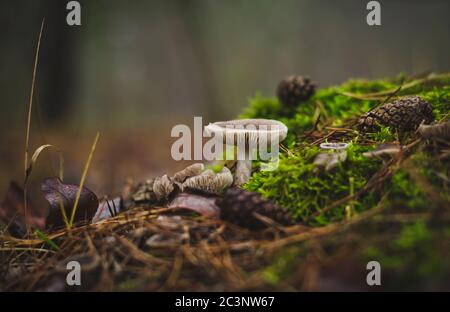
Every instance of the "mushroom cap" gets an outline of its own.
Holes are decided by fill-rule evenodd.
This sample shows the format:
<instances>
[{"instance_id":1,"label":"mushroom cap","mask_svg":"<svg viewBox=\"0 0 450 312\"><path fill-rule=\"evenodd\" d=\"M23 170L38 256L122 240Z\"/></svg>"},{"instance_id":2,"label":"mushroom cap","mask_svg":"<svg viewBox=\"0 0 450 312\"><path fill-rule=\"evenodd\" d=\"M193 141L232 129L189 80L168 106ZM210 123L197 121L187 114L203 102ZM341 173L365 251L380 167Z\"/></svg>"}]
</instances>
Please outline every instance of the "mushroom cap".
<instances>
[{"instance_id":1,"label":"mushroom cap","mask_svg":"<svg viewBox=\"0 0 450 312\"><path fill-rule=\"evenodd\" d=\"M339 142L335 143L331 143L325 142L327 143L322 143L320 144L320 148L328 150L344 150L348 148L348 143L341 143Z\"/></svg>"},{"instance_id":2,"label":"mushroom cap","mask_svg":"<svg viewBox=\"0 0 450 312\"><path fill-rule=\"evenodd\" d=\"M230 170L227 167L223 167L219 173L215 173L209 169L205 171L199 175L188 178L181 186L182 190L189 188L215 193L219 193L232 185L233 181L233 177Z\"/></svg>"},{"instance_id":3,"label":"mushroom cap","mask_svg":"<svg viewBox=\"0 0 450 312\"><path fill-rule=\"evenodd\" d=\"M253 143L257 143L264 139L269 144L271 144L273 139L279 142L283 141L287 137L288 128L280 121L268 119L240 119L238 120L221 121L209 124L205 128L206 133L210 135L213 134L222 136L224 145L225 143L232 141L236 146L238 142L245 142L246 146L249 142Z\"/></svg>"}]
</instances>

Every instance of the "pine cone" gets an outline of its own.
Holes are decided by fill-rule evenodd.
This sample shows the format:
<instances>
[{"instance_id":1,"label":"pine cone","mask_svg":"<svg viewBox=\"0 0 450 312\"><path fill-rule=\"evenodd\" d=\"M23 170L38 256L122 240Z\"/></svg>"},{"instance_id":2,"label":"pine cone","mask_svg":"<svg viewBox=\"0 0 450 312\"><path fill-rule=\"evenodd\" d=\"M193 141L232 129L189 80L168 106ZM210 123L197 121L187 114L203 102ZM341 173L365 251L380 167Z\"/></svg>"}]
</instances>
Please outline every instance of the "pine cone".
<instances>
[{"instance_id":1,"label":"pine cone","mask_svg":"<svg viewBox=\"0 0 450 312\"><path fill-rule=\"evenodd\" d=\"M312 83L309 78L305 78L301 76L292 75L282 80L279 84L277 88L277 95L281 103L289 107L295 107L302 101L309 99L315 92L315 84Z\"/></svg>"},{"instance_id":2,"label":"pine cone","mask_svg":"<svg viewBox=\"0 0 450 312\"><path fill-rule=\"evenodd\" d=\"M359 131L366 132L371 132L379 130L379 125L383 125L402 131L414 131L423 122L427 124L430 123L434 120L431 104L417 96L407 96L409 97L404 97L376 108L361 116L357 126Z\"/></svg>"},{"instance_id":3,"label":"pine cone","mask_svg":"<svg viewBox=\"0 0 450 312\"><path fill-rule=\"evenodd\" d=\"M263 229L266 225L256 217L254 213L267 217L282 225L292 225L293 221L288 212L271 201L262 198L260 194L254 192L250 192L237 188L231 188L226 191L223 198L219 199L217 202L221 210L221 218L231 223L254 230Z\"/></svg>"}]
</instances>

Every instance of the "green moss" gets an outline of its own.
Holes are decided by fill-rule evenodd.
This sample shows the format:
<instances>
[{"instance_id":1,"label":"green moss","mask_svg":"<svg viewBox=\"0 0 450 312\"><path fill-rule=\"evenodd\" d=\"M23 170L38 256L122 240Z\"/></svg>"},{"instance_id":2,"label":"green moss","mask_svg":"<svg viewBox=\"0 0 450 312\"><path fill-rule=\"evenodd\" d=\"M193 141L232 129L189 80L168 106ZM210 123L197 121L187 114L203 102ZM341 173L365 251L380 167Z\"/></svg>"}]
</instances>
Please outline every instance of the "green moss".
<instances>
[{"instance_id":1,"label":"green moss","mask_svg":"<svg viewBox=\"0 0 450 312\"><path fill-rule=\"evenodd\" d=\"M303 133L312 129L320 112L319 130L326 126L338 126L351 127L360 115L385 101L387 94L366 96L365 94L398 90L395 96L418 95L432 104L436 121L441 121L450 111L450 74L445 74L432 81L417 80L409 82L403 75L391 80L378 80L374 81L352 80L341 85L320 89L312 98L293 109L284 108L276 98L267 98L259 94L252 98L241 118L264 118L280 120L289 127L289 135L284 144L290 148L289 156L281 155L278 168L274 171L256 171L244 188L261 194L289 210L296 219L310 225L320 226L345 219L349 215L374 207L382 196L386 195L386 219L392 214L412 213L417 219L412 222L407 218L405 223L375 223L366 225L384 234L362 245L364 264L371 260L380 261L383 273L383 284L389 289L415 289L422 286L425 278L431 285L439 285L450 278L449 251L450 233L448 222L438 226L435 219L432 227L420 216L433 209L443 208L431 198L439 194L443 203L450 202L448 175L449 161L438 160L432 145L420 148L383 185L357 199L325 211L325 207L363 188L374 173L380 169L381 162L363 157L365 151L373 149L375 145L364 146L360 143L371 141L378 143L398 141L408 145L415 138L413 134L401 134L387 127L381 126L378 132L363 135L349 132L344 140L351 141L348 151L347 161L341 164L331 172L317 172L313 162L320 149L303 141ZM293 249L284 253L262 272L267 283L276 284L291 274L296 266L292 264L303 255L298 250ZM416 174L410 175L414 169Z\"/></svg>"},{"instance_id":2,"label":"green moss","mask_svg":"<svg viewBox=\"0 0 450 312\"><path fill-rule=\"evenodd\" d=\"M321 225L340 220L345 216L345 204L323 213L320 211L337 200L348 196L352 190L357 191L363 187L379 166L379 161L371 159L366 159L361 155L369 148L351 144L349 144L347 161L341 164L331 172L317 172L313 160L319 151L318 147L300 147L298 152L292 156L281 156L278 168L273 171L261 171L254 174L250 180L244 187L249 190L259 192L265 197L273 200L290 211L296 219L309 222L316 225ZM354 203L354 211L360 211L374 204L374 197L369 195Z\"/></svg>"},{"instance_id":3,"label":"green moss","mask_svg":"<svg viewBox=\"0 0 450 312\"><path fill-rule=\"evenodd\" d=\"M397 140L397 137L395 132L389 127L384 126L380 126L380 130L378 132L374 133L367 133L366 137L372 140L380 143L391 142Z\"/></svg>"},{"instance_id":4,"label":"green moss","mask_svg":"<svg viewBox=\"0 0 450 312\"><path fill-rule=\"evenodd\" d=\"M353 132L353 142L348 150L348 159L331 173L317 173L313 161L319 150L297 140L299 135L312 128L317 119L320 109L321 124L335 126L348 125L350 120L356 120L359 116L385 100L387 96L380 96L376 99L361 99L368 93L397 90L402 83L407 85L395 95L399 96L416 94L421 96L433 105L435 116L437 121L450 111L450 80L447 75L441 75L441 79L421 84L417 79L412 85L402 77L392 80L351 80L339 86L334 86L318 90L314 96L294 109L285 108L276 98L265 98L260 93L250 100L249 105L240 118L259 118L278 119L288 126L289 134L284 144L296 151L290 156L281 156L278 169L274 171L258 172L254 174L244 188L259 192L264 196L273 200L290 211L296 219L317 225L322 225L345 218L345 206L351 204L353 210L357 212L374 206L380 194L370 193L355 201L324 212L321 210L332 203L350 194L353 188L356 192L363 187L372 175L379 167L380 163L376 160L364 158L361 154L374 146L358 146L359 137ZM394 175L391 181L384 186L385 190L389 189L391 193L390 198L401 206L417 209L428 207L426 196L404 170ZM366 134L365 138L379 143L400 140L406 144L412 135L398 138L398 133L387 127L383 127L376 133ZM417 167L425 170L424 174L429 179L439 180L435 175L436 168L428 168L427 161L418 159Z\"/></svg>"},{"instance_id":5,"label":"green moss","mask_svg":"<svg viewBox=\"0 0 450 312\"><path fill-rule=\"evenodd\" d=\"M298 247L290 247L275 258L262 272L263 278L266 283L276 285L281 281L286 278L290 276L295 270L298 266L298 259L303 255Z\"/></svg>"},{"instance_id":6,"label":"green moss","mask_svg":"<svg viewBox=\"0 0 450 312\"><path fill-rule=\"evenodd\" d=\"M446 114L450 113L450 85L439 87L434 87L431 89L427 89L419 92L420 96L432 104L433 108L434 115L436 120L440 120Z\"/></svg>"},{"instance_id":7,"label":"green moss","mask_svg":"<svg viewBox=\"0 0 450 312\"><path fill-rule=\"evenodd\" d=\"M394 246L400 249L406 250L411 248L417 245L419 245L430 240L431 235L427 228L426 224L422 221L418 221L414 224L405 226L402 230L398 237L393 242Z\"/></svg>"},{"instance_id":8,"label":"green moss","mask_svg":"<svg viewBox=\"0 0 450 312\"><path fill-rule=\"evenodd\" d=\"M448 228L430 228L424 220L419 220L411 224L405 224L390 242L368 247L362 253L363 262L374 260L380 262L385 277L384 284L393 289L414 290L414 287L420 286L425 278L430 285L439 284L449 278L450 268L448 261L449 240L444 238Z\"/></svg>"},{"instance_id":9,"label":"green moss","mask_svg":"<svg viewBox=\"0 0 450 312\"><path fill-rule=\"evenodd\" d=\"M420 211L429 211L429 209L434 207L435 203L431 201L423 188L409 174L406 170L400 168L393 176L388 186L390 192L389 199L391 206L395 207L397 210L405 208L409 210ZM412 164L415 171L416 169L422 180L445 200L450 202L450 196L447 189L445 176L449 164L437 161L427 153L423 152L411 156Z\"/></svg>"},{"instance_id":10,"label":"green moss","mask_svg":"<svg viewBox=\"0 0 450 312\"><path fill-rule=\"evenodd\" d=\"M398 210L402 208L406 208L410 210L414 210L418 211L423 210L427 210L429 207L429 202L425 194L417 184L410 177L408 173L404 170L398 170L393 176L389 184L389 191L390 189L389 199L392 206Z\"/></svg>"},{"instance_id":11,"label":"green moss","mask_svg":"<svg viewBox=\"0 0 450 312\"><path fill-rule=\"evenodd\" d=\"M302 103L295 109L291 110L285 107L275 98L266 98L258 93L255 97L250 99L249 104L240 118L258 118L277 119L283 121L288 127L291 133L298 133L310 129L315 122L314 113L316 105L320 108L322 116L325 120L333 119L332 125L341 125L345 119L353 117L372 108L376 103L375 101L365 100L360 100L344 95L345 92L357 93L362 93L375 92L389 90L395 87L391 82L381 81L350 80L342 85L319 89L313 97Z\"/></svg>"},{"instance_id":12,"label":"green moss","mask_svg":"<svg viewBox=\"0 0 450 312\"><path fill-rule=\"evenodd\" d=\"M333 86L326 88L320 89L308 100L301 103L298 107L293 109L285 108L276 98L272 97L266 98L259 93L254 97L249 100L249 105L240 116L240 118L258 118L277 119L283 122L288 126L290 133L288 142L292 142L292 137L309 129L314 125L315 119L315 113L316 105L320 110L322 123L326 123L333 126L339 126L344 124L346 120L357 117L363 113L367 112L386 98L382 96L377 100L363 100L348 96L343 94L350 93L358 95L363 95L369 93L396 90L401 86L402 81L398 79L391 81L386 79L370 81L364 80L351 80L339 86ZM434 109L435 117L439 120L442 116L450 111L450 78L445 75L433 84L429 83L418 84L413 87L402 89L395 95L401 96L408 95L417 95L421 96L432 104Z\"/></svg>"}]
</instances>

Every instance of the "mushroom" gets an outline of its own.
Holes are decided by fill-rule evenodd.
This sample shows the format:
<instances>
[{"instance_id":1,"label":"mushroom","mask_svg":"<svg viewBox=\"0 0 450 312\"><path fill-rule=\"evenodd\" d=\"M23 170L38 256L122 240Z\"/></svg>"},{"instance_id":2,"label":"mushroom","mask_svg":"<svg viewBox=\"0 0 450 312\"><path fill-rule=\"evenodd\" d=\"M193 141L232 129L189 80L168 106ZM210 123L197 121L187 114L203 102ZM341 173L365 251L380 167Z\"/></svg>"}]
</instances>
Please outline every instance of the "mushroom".
<instances>
[{"instance_id":1,"label":"mushroom","mask_svg":"<svg viewBox=\"0 0 450 312\"><path fill-rule=\"evenodd\" d=\"M223 167L219 173L215 173L209 169L198 175L189 178L181 185L181 189L184 190L187 188L201 190L213 193L220 193L232 185L233 179L232 175L230 171L227 167Z\"/></svg>"},{"instance_id":2,"label":"mushroom","mask_svg":"<svg viewBox=\"0 0 450 312\"><path fill-rule=\"evenodd\" d=\"M163 175L165 176L155 178L153 185L153 191L156 196L157 200L161 200L167 198L171 194L174 189L173 183L172 182L168 177L167 175Z\"/></svg>"},{"instance_id":3,"label":"mushroom","mask_svg":"<svg viewBox=\"0 0 450 312\"><path fill-rule=\"evenodd\" d=\"M319 145L321 149L330 151L331 152L320 153L315 157L314 163L317 167L316 171L319 170L325 169L325 171L330 171L336 167L340 163L345 161L347 157L346 149L348 148L348 143L330 143L326 142Z\"/></svg>"},{"instance_id":4,"label":"mushroom","mask_svg":"<svg viewBox=\"0 0 450 312\"><path fill-rule=\"evenodd\" d=\"M181 191L194 190L204 191L209 193L218 194L220 193L233 184L233 177L230 171L227 167L223 167L221 171L216 173L209 169L204 171L204 165L200 163L196 163L187 167L181 171L177 172L173 177L169 177L166 175L147 180L145 183L139 185L137 189L131 198L134 202L144 202L153 204L158 203L165 202L175 196Z\"/></svg>"},{"instance_id":5,"label":"mushroom","mask_svg":"<svg viewBox=\"0 0 450 312\"><path fill-rule=\"evenodd\" d=\"M263 148L267 153L267 145L272 146L271 154L274 148L277 153L278 149L278 144L287 137L288 128L281 122L276 120L262 119L243 119L239 120L223 121L212 123L205 127L206 135L214 135L214 138L221 140L228 147L237 146L237 160L235 176L235 185L241 185L247 182L251 174L252 164L252 160L256 159L257 150ZM260 156L262 156L260 151Z\"/></svg>"},{"instance_id":6,"label":"mushroom","mask_svg":"<svg viewBox=\"0 0 450 312\"><path fill-rule=\"evenodd\" d=\"M187 178L199 175L205 170L204 165L201 163L195 163L176 173L174 175L172 178L173 182L183 183Z\"/></svg>"}]
</instances>

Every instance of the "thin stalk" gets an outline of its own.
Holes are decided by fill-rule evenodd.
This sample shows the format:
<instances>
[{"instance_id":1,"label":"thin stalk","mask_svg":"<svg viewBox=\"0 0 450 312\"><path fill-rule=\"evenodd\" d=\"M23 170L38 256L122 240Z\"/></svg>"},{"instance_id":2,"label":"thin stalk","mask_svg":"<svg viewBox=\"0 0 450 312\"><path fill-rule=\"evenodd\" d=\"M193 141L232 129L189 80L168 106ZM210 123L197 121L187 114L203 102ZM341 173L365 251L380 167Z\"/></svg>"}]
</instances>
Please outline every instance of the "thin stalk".
<instances>
[{"instance_id":1,"label":"thin stalk","mask_svg":"<svg viewBox=\"0 0 450 312\"><path fill-rule=\"evenodd\" d=\"M74 205L71 213L69 225L72 228L75 215L76 212L83 187L87 174L92 158L93 155L96 148L96 147L100 134L98 131L97 133L92 146L85 165L77 193L76 196Z\"/></svg>"},{"instance_id":2,"label":"thin stalk","mask_svg":"<svg viewBox=\"0 0 450 312\"><path fill-rule=\"evenodd\" d=\"M28 108L27 125L25 145L24 158L24 178L26 179L27 174L28 162L29 143L30 135L31 123L32 107L34 90L36 77L37 68L41 41L45 20L43 17L39 34L38 41L36 49L33 72L31 88ZM27 213L27 188L24 184L24 208L25 220Z\"/></svg>"}]
</instances>

